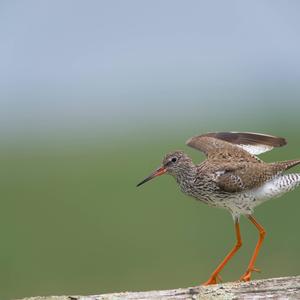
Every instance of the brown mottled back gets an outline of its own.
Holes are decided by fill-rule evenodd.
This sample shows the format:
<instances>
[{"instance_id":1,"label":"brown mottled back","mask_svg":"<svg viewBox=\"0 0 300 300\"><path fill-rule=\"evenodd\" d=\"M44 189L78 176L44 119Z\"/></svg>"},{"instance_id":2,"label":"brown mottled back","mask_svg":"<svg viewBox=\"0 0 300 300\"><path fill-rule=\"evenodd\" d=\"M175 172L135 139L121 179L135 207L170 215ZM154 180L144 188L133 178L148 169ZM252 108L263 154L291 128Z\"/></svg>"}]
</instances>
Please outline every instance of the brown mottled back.
<instances>
[{"instance_id":1,"label":"brown mottled back","mask_svg":"<svg viewBox=\"0 0 300 300\"><path fill-rule=\"evenodd\" d=\"M204 152L207 157L206 161L199 165L199 176L210 174L211 178L220 188L226 192L239 192L252 189L260 186L265 182L271 179L278 174L295 165L300 163L300 160L296 160L269 164L262 161L245 149L249 149L253 153L260 153L271 150L274 147L281 147L287 143L283 138L279 138L272 136L253 133L236 133L224 132L222 133L211 133L191 138L187 141L187 145Z\"/></svg>"}]
</instances>

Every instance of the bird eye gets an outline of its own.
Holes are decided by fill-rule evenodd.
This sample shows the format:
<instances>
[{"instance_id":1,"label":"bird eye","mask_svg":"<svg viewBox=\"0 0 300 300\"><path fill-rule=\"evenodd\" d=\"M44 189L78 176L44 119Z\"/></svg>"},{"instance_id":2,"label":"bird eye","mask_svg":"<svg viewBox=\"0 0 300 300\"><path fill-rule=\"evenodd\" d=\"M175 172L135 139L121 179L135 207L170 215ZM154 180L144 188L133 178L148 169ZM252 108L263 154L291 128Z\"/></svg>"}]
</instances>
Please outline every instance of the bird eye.
<instances>
[{"instance_id":1,"label":"bird eye","mask_svg":"<svg viewBox=\"0 0 300 300\"><path fill-rule=\"evenodd\" d=\"M174 156L171 160L173 163L177 161L177 158L175 157Z\"/></svg>"}]
</instances>

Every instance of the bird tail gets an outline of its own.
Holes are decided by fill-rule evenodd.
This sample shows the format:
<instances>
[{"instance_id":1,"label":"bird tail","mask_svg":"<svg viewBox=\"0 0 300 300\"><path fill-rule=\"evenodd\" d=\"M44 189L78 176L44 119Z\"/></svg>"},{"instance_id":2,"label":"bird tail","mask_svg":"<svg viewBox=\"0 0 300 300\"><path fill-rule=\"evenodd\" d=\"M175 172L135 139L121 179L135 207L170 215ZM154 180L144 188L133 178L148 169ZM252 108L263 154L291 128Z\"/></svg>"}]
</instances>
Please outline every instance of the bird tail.
<instances>
[{"instance_id":1,"label":"bird tail","mask_svg":"<svg viewBox=\"0 0 300 300\"><path fill-rule=\"evenodd\" d=\"M277 176L271 180L265 183L262 187L258 188L255 192L255 198L259 200L264 201L271 198L278 197L287 192L291 191L295 188L300 185L300 173L291 173L287 174L281 174Z\"/></svg>"},{"instance_id":2,"label":"bird tail","mask_svg":"<svg viewBox=\"0 0 300 300\"><path fill-rule=\"evenodd\" d=\"M264 201L271 198L278 197L285 193L290 191L300 185L300 173L292 173L284 174L283 172L299 164L300 164L300 160L290 160L286 161L279 162L271 163L272 167L271 173L273 174L272 178L268 181L262 186L255 190L255 198L261 201Z\"/></svg>"},{"instance_id":3,"label":"bird tail","mask_svg":"<svg viewBox=\"0 0 300 300\"><path fill-rule=\"evenodd\" d=\"M273 163L272 164L275 170L279 173L283 172L299 164L300 164L300 160L299 159L297 160L290 160L284 161Z\"/></svg>"}]
</instances>

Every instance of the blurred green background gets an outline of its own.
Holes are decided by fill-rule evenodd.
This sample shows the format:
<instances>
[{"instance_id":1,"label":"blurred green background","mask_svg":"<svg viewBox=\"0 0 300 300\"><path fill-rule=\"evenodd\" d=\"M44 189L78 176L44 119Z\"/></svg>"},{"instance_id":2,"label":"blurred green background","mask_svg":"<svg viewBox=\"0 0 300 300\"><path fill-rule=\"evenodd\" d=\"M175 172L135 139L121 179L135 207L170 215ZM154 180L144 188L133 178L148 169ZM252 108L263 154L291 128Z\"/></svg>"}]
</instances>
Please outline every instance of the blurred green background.
<instances>
[{"instance_id":1,"label":"blurred green background","mask_svg":"<svg viewBox=\"0 0 300 300\"><path fill-rule=\"evenodd\" d=\"M159 165L165 153L177 149L185 150L197 163L204 159L202 154L186 147L184 142L191 136L209 131L253 131L283 136L289 140L288 146L260 156L267 161L300 158L299 119L300 104L299 15L299 2L254 1L238 2L191 1L187 3L172 1L125 1L31 1L1 1L0 6L0 105L0 183L1 199L0 222L0 299L9 299L34 295L93 294L131 290L164 289L196 285L206 280L235 242L232 218L228 212L208 207L182 194L171 177L162 176L137 189L135 185ZM295 275L300 271L299 213L300 209L299 189L267 203L256 209L256 217L266 229L267 236L257 263L264 273L254 274L254 278ZM223 281L236 280L245 270L257 239L257 231L247 220L242 219L243 248L222 272Z\"/></svg>"}]
</instances>

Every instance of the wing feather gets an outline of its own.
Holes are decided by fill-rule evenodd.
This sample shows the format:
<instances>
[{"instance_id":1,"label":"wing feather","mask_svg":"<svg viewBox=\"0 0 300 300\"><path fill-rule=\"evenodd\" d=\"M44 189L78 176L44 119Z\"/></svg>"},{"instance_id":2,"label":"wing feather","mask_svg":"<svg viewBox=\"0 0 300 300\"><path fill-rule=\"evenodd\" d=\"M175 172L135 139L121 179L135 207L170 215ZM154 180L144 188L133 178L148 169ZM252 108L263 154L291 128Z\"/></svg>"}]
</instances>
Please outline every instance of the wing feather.
<instances>
[{"instance_id":1,"label":"wing feather","mask_svg":"<svg viewBox=\"0 0 300 300\"><path fill-rule=\"evenodd\" d=\"M190 138L186 143L190 146L199 150L203 152L208 156L213 153L217 151L217 148L223 147L232 151L238 151L233 149L242 149L252 155L257 155L271 150L275 147L280 147L288 144L284 138L264 134L247 132L217 132L215 133L209 133L202 135Z\"/></svg>"}]
</instances>

